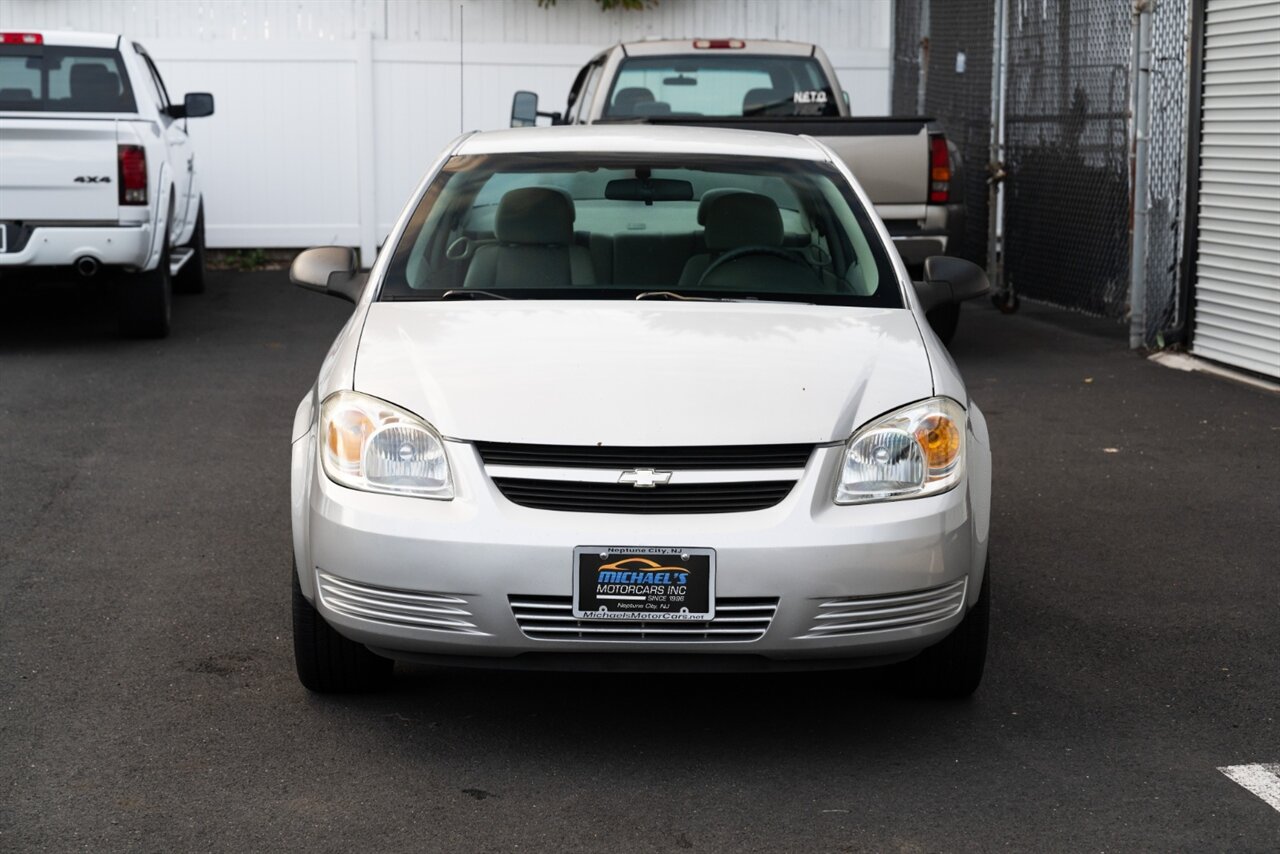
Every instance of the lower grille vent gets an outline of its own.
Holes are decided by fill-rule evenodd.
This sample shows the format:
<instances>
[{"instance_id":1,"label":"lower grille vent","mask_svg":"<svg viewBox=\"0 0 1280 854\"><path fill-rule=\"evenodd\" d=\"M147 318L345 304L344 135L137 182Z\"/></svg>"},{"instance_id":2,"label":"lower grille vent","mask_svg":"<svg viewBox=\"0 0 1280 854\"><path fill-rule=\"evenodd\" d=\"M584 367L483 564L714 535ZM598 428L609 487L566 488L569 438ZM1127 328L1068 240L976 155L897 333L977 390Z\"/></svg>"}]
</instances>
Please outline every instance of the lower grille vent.
<instances>
[{"instance_id":1,"label":"lower grille vent","mask_svg":"<svg viewBox=\"0 0 1280 854\"><path fill-rule=\"evenodd\" d=\"M820 604L814 625L802 638L826 638L862 634L867 632L914 627L953 617L963 608L967 586L967 578L949 584L912 593L874 597L853 597L826 601Z\"/></svg>"},{"instance_id":2,"label":"lower grille vent","mask_svg":"<svg viewBox=\"0 0 1280 854\"><path fill-rule=\"evenodd\" d=\"M622 641L656 643L723 642L748 642L757 640L765 634L776 612L778 600L774 598L759 599L717 598L714 619L705 622L645 621L592 621L575 619L572 613L572 598L566 597L517 596L509 596L513 615L522 632L531 639L570 641Z\"/></svg>"},{"instance_id":3,"label":"lower grille vent","mask_svg":"<svg viewBox=\"0 0 1280 854\"><path fill-rule=\"evenodd\" d=\"M340 614L395 625L434 631L478 635L486 635L472 622L467 600L453 594L409 591L379 587L348 580L319 570L317 577L319 594L325 606Z\"/></svg>"}]
</instances>

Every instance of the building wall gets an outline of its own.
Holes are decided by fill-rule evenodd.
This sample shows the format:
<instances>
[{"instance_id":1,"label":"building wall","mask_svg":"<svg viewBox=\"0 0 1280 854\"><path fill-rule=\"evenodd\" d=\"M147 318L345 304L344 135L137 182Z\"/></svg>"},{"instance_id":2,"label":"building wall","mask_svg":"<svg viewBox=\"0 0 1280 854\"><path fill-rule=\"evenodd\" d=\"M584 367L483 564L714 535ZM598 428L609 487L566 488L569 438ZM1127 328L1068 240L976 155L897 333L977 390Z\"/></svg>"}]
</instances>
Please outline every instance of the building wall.
<instances>
[{"instance_id":1,"label":"building wall","mask_svg":"<svg viewBox=\"0 0 1280 854\"><path fill-rule=\"evenodd\" d=\"M187 91L212 91L218 104L215 116L190 122L205 188L209 244L218 247L297 246L328 242L362 246L367 252L387 234L412 188L442 148L461 131L507 126L512 92L524 88L538 92L549 109L562 103L576 70L602 48L614 42L649 37L731 36L815 41L827 50L858 115L889 113L892 0L664 0L645 12L603 11L591 0L564 0L543 9L533 0L3 0L0 4L0 29L69 29L123 33L148 47L175 98Z\"/></svg>"}]
</instances>

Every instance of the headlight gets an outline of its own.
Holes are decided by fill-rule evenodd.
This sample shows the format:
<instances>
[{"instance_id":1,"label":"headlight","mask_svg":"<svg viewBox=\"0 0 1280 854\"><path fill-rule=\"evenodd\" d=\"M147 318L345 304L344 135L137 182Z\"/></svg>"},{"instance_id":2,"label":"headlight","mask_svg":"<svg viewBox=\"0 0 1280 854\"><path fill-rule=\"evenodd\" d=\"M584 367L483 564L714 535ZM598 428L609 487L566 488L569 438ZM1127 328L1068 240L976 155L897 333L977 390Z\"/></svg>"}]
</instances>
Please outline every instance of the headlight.
<instances>
[{"instance_id":1,"label":"headlight","mask_svg":"<svg viewBox=\"0 0 1280 854\"><path fill-rule=\"evenodd\" d=\"M447 500L453 497L451 477L442 439L432 427L416 416L380 399L352 391L339 391L326 398L321 406L319 429L322 465L326 474L336 483L359 490L408 495Z\"/></svg>"},{"instance_id":2,"label":"headlight","mask_svg":"<svg viewBox=\"0 0 1280 854\"><path fill-rule=\"evenodd\" d=\"M964 471L966 416L963 407L953 399L940 397L920 402L888 414L858 430L848 443L834 501L840 505L917 497L948 491L957 484Z\"/></svg>"}]
</instances>

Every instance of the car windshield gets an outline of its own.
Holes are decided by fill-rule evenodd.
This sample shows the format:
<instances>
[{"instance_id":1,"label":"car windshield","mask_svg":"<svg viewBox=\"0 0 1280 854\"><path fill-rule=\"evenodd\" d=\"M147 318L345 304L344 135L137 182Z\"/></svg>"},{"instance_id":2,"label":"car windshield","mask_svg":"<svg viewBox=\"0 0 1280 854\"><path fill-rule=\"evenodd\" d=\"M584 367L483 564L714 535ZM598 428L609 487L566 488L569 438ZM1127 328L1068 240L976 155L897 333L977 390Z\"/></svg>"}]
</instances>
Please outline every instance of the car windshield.
<instances>
[{"instance_id":1,"label":"car windshield","mask_svg":"<svg viewBox=\"0 0 1280 854\"><path fill-rule=\"evenodd\" d=\"M731 156L559 154L458 155L448 160L420 201L393 252L379 299L757 299L844 305L902 307L902 297L892 267L868 215L843 175L828 162Z\"/></svg>"},{"instance_id":2,"label":"car windshield","mask_svg":"<svg viewBox=\"0 0 1280 854\"><path fill-rule=\"evenodd\" d=\"M819 62L811 57L707 54L703 56L634 57L622 61L602 114L607 118L650 116L832 116L840 114L834 94Z\"/></svg>"},{"instance_id":3,"label":"car windshield","mask_svg":"<svg viewBox=\"0 0 1280 854\"><path fill-rule=\"evenodd\" d=\"M0 46L0 111L26 111L105 112L128 113L136 112L134 97L118 51L113 49L6 44Z\"/></svg>"}]
</instances>

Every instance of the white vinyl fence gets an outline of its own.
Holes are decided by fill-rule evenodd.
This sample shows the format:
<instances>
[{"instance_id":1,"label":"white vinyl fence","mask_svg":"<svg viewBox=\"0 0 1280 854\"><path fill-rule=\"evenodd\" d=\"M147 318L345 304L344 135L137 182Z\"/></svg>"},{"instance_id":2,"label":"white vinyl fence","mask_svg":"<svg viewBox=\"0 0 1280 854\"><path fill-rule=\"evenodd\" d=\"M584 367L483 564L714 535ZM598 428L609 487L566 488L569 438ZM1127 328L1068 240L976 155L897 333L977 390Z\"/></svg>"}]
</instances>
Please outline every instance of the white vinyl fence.
<instances>
[{"instance_id":1,"label":"white vinyl fence","mask_svg":"<svg viewBox=\"0 0 1280 854\"><path fill-rule=\"evenodd\" d=\"M827 50L858 115L886 114L889 108L890 0L665 0L646 12L603 11L591 0L562 0L550 10L532 0L131 0L0 0L0 29L31 28L120 31L144 45L155 59L175 101L186 91L211 91L217 100L215 116L189 122L204 190L209 244L215 247L299 247L329 242L360 247L366 259L387 234L412 190L444 146L462 131L507 127L512 93L520 88L539 92L546 109L560 109L576 71L600 49L618 40L646 37L742 36L818 42Z\"/></svg>"}]
</instances>

